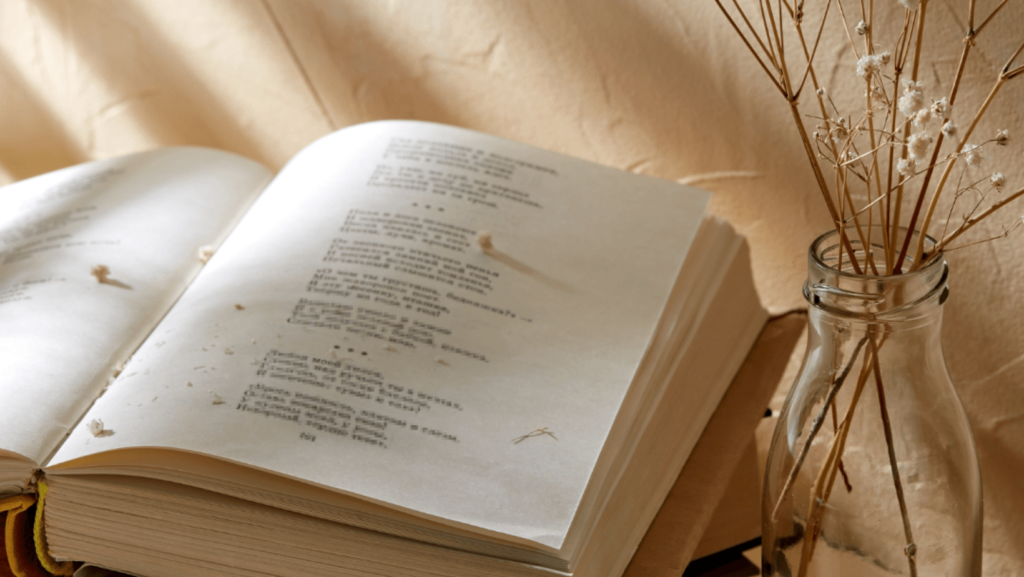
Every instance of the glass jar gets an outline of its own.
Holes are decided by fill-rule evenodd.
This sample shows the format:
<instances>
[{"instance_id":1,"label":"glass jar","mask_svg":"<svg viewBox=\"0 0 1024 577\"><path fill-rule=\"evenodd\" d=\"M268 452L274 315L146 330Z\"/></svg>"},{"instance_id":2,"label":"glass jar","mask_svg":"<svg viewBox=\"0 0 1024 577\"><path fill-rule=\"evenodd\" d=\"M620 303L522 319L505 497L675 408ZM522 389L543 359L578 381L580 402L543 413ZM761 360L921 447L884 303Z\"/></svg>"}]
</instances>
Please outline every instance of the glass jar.
<instances>
[{"instance_id":1,"label":"glass jar","mask_svg":"<svg viewBox=\"0 0 1024 577\"><path fill-rule=\"evenodd\" d=\"M946 367L941 341L942 307L948 295L948 267L941 256L912 272L890 276L853 275L848 251L841 249L836 231L821 236L810 246L808 278L803 290L808 303L808 343L803 365L781 410L767 460L763 497L762 576L870 576L874 575L981 576L982 488L973 434ZM848 237L861 270L874 258L879 271L885 271L882 247L872 242L868 252L852 228ZM926 249L934 248L934 239L926 238ZM880 240L882 231L875 227L873 237Z\"/></svg>"}]
</instances>

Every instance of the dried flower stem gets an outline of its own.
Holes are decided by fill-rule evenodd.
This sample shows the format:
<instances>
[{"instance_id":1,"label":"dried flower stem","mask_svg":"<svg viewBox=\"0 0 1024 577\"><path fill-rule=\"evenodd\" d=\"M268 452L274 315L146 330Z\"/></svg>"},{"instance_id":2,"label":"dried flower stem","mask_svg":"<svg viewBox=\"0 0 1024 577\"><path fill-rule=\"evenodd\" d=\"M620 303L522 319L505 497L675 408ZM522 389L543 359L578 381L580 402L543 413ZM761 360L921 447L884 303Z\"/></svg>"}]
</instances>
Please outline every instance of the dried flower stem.
<instances>
[{"instance_id":1,"label":"dried flower stem","mask_svg":"<svg viewBox=\"0 0 1024 577\"><path fill-rule=\"evenodd\" d=\"M774 506L771 518L773 522L777 519L781 506L784 501L797 477L812 443L824 422L826 413L833 404L834 399L847 378L867 339L865 337L860 340L854 350L851 358L839 376L835 378L827 394L821 410L812 422L811 428L799 452L778 500Z\"/></svg>"},{"instance_id":2,"label":"dried flower stem","mask_svg":"<svg viewBox=\"0 0 1024 577\"><path fill-rule=\"evenodd\" d=\"M853 396L839 427L839 431L830 444L829 453L820 470L813 486L810 499L807 527L805 527L804 540L798 577L805 577L824 514L824 504L828 501L838 468L838 463L841 458L852 421L863 389L871 370L871 358L878 346L874 346L865 353L865 357ZM873 340L874 335L867 335L868 340Z\"/></svg>"},{"instance_id":3,"label":"dried flower stem","mask_svg":"<svg viewBox=\"0 0 1024 577\"><path fill-rule=\"evenodd\" d=\"M885 212L889 225L886 229L892 231L886 243L886 275L892 275L894 267L894 248L898 239L900 212L903 187L903 181L898 183L895 216L893 212L891 192L893 187L892 183L894 163L894 147L889 146L887 186ZM919 19L918 15L911 16L909 11L905 11L904 24L897 44L894 67L894 93L890 99L890 134L893 139L896 133L896 123L898 100L895 93L905 66L908 53L907 48ZM922 30L918 31L913 72L916 76L918 57L920 51ZM906 141L909 131L909 122L904 124L904 141ZM907 159L907 151L904 147L900 155L901 159ZM926 8L927 0L922 4L922 13Z\"/></svg>"},{"instance_id":4,"label":"dried flower stem","mask_svg":"<svg viewBox=\"0 0 1024 577\"><path fill-rule=\"evenodd\" d=\"M785 96L786 92L782 85L776 79L774 74L770 72L758 53L749 42L739 27L721 4L720 0L715 0L724 15L747 47L750 52L754 57L779 91Z\"/></svg>"},{"instance_id":5,"label":"dried flower stem","mask_svg":"<svg viewBox=\"0 0 1024 577\"><path fill-rule=\"evenodd\" d=\"M950 106L954 105L966 65L967 58L981 30L1005 4L1005 1L998 5L978 29L974 28L976 0L969 0L969 24L968 33L964 40L964 46L949 97ZM973 119L968 130L960 139L955 154L959 154L1002 84L1016 75L1009 68L1024 47L1023 43L1007 62L988 96ZM921 231L927 233L933 213L945 184L952 169L952 162L944 170L930 202ZM921 206L927 191L933 169L929 169L925 176L907 230L915 230ZM911 270L915 270L920 264L925 238L923 233L919 237ZM908 252L910 235L905 238L895 269L896 274L901 272L902 264ZM940 131L933 153L931 165L934 165L943 140L943 135Z\"/></svg>"},{"instance_id":6,"label":"dried flower stem","mask_svg":"<svg viewBox=\"0 0 1024 577\"><path fill-rule=\"evenodd\" d=\"M874 348L872 357L872 369L874 373L887 448L894 484L901 513L907 544L904 551L908 558L910 577L917 577L916 548L901 480L895 450L892 431L881 376L881 371L878 360L878 350ZM872 339L871 344L873 349L876 345Z\"/></svg>"},{"instance_id":7,"label":"dried flower stem","mask_svg":"<svg viewBox=\"0 0 1024 577\"><path fill-rule=\"evenodd\" d=\"M956 154L960 153L1000 88L1014 76L1010 76L1012 63L1024 48L1023 43L1007 62L985 100L979 109L956 149ZM927 231L930 225L931 219L938 202L939 197L952 170L953 163L949 163L946 167L934 192L922 225L922 230ZM925 235L919 235L914 260L916 266L912 266L911 270L915 270L921 261L924 247ZM908 241L905 241L900 260L897 265L897 271L906 251ZM926 188L922 188L922 192L918 200L918 208L923 199ZM912 230L916 220L912 218L910 226ZM941 144L941 134L938 140Z\"/></svg>"},{"instance_id":8,"label":"dried flower stem","mask_svg":"<svg viewBox=\"0 0 1024 577\"><path fill-rule=\"evenodd\" d=\"M915 17L917 32L913 63L910 80L916 82L918 78L919 68L924 36L925 18L928 0L922 0L919 15ZM900 186L897 191L895 203L895 213L892 222L890 246L894 248L898 241L903 201L904 186ZM950 104L954 101L963 72L963 65L966 61L966 54L970 47L966 47L961 59L961 66L956 75L951 93ZM912 235L908 234L905 239L898 258L893 258L893 265L891 275L899 272L902 260L905 256L907 243ZM940 132L929 166L933 166L941 144L942 136ZM925 176L921 195L926 190L931 174L930 169ZM904 127L904 143L908 139L910 132L910 126L908 122ZM906 148L904 148L900 158L907 158ZM907 230L913 231L913 220ZM915 218L919 208L915 208Z\"/></svg>"},{"instance_id":9,"label":"dried flower stem","mask_svg":"<svg viewBox=\"0 0 1024 577\"><path fill-rule=\"evenodd\" d=\"M990 215L1019 197L1024 196L1024 188L1021 188L1000 201L994 204L976 216L969 219L959 227L940 241L930 255L928 259L921 263L922 265L946 248L950 243L962 234Z\"/></svg>"}]
</instances>

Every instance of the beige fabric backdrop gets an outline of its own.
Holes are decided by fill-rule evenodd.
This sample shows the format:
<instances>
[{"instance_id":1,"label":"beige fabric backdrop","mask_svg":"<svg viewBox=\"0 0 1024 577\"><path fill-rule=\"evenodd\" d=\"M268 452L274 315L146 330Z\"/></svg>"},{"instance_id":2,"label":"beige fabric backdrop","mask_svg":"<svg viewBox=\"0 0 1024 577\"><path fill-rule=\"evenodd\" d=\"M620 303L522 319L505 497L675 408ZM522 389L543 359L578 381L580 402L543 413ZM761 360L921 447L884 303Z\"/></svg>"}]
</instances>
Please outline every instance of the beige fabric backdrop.
<instances>
[{"instance_id":1,"label":"beige fabric backdrop","mask_svg":"<svg viewBox=\"0 0 1024 577\"><path fill-rule=\"evenodd\" d=\"M829 225L786 109L710 0L537 0L532 2L203 0L0 0L0 181L10 182L79 162L176 144L204 145L239 152L278 170L300 148L336 128L382 118L409 118L456 124L630 170L671 179L719 171L749 171L753 176L704 183L717 193L712 207L751 238L757 282L765 303L776 313L804 306L800 293L808 242ZM1024 294L1024 233L955 254L945 329L947 360L973 423L982 461L986 498L985 575L1024 575ZM962 102L980 102L990 78L1024 37L1024 7L1012 2L978 45ZM931 0L929 45L946 51L924 67L922 76L931 95L945 91L964 33L966 0ZM1024 185L1024 78L1005 89L980 134L1005 126L1019 126L1014 149L990 159L1014 188ZM820 51L825 85L855 91L849 50L842 39L827 39ZM891 14L895 0L878 0L879 10ZM979 0L980 12L986 14L996 0ZM1019 208L999 222L1013 221Z\"/></svg>"}]
</instances>

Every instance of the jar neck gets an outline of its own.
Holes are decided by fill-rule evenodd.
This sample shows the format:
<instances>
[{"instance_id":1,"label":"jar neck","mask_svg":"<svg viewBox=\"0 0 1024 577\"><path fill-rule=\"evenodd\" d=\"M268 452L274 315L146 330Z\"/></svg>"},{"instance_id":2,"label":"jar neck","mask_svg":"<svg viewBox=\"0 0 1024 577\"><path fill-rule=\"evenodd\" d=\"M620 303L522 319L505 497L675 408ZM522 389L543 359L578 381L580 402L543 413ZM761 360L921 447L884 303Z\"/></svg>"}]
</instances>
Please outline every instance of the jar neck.
<instances>
[{"instance_id":1,"label":"jar neck","mask_svg":"<svg viewBox=\"0 0 1024 577\"><path fill-rule=\"evenodd\" d=\"M840 241L839 236L834 230L822 235L811 245L808 256L808 276L803 293L814 313L831 317L843 324L867 328L873 325L885 324L888 331L909 329L938 323L941 319L941 308L948 295L948 267L942 255L933 259L917 270L896 275L856 274L876 270L869 267L874 264L877 270L885 271L884 254L880 239L885 232L881 227L865 227L861 230L875 233L871 238L880 240L866 244L856 229L850 226L846 232L857 267L851 263L850 252ZM926 236L925 248L934 248L934 240ZM911 246L917 241L918 233L912 233ZM908 261L904 267L908 269L912 262Z\"/></svg>"}]
</instances>

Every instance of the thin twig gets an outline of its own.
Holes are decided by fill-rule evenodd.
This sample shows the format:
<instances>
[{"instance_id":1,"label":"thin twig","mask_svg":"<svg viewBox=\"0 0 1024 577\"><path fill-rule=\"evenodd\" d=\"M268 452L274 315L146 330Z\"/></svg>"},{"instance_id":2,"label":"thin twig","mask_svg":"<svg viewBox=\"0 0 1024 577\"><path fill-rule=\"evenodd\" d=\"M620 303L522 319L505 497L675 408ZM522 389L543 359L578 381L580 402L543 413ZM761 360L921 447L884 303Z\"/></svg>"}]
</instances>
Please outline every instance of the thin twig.
<instances>
[{"instance_id":1,"label":"thin twig","mask_svg":"<svg viewBox=\"0 0 1024 577\"><path fill-rule=\"evenodd\" d=\"M778 64L775 59L773 53L769 51L757 32L751 24L741 6L739 5L738 0L733 0L733 3L743 20L761 48L765 53L777 70L778 68Z\"/></svg>"},{"instance_id":2,"label":"thin twig","mask_svg":"<svg viewBox=\"0 0 1024 577\"><path fill-rule=\"evenodd\" d=\"M1021 188L1002 200L994 204L977 216L968 220L955 230L940 241L931 252L930 258L942 251L951 242L985 218L1010 202L1024 195L1024 188ZM920 264L925 264L926 261Z\"/></svg>"},{"instance_id":3,"label":"thin twig","mask_svg":"<svg viewBox=\"0 0 1024 577\"><path fill-rule=\"evenodd\" d=\"M813 421L807 437L797 456L796 460L784 485L780 496L773 509L771 518L773 523L777 519L782 503L786 498L797 476L810 449L811 444L825 421L825 416L840 389L848 376L862 349L866 342L866 336L858 342L848 363L839 376L835 379L826 396L821 410Z\"/></svg>"},{"instance_id":4,"label":"thin twig","mask_svg":"<svg viewBox=\"0 0 1024 577\"><path fill-rule=\"evenodd\" d=\"M1007 63L990 92L982 104L964 135L957 146L955 153L959 154L1002 85L1007 82L1006 71L1024 47L1023 43ZM953 167L953 163L950 163L943 172L933 194L921 228L922 234L919 238L913 262L920 262L923 253L925 237L944 185ZM913 230L916 219L912 218L908 229ZM918 200L918 209L925 193L923 189L921 196ZM906 255L906 241L901 257ZM902 259L896 264L899 271L899 263ZM915 209L915 217L918 211Z\"/></svg>"},{"instance_id":5,"label":"thin twig","mask_svg":"<svg viewBox=\"0 0 1024 577\"><path fill-rule=\"evenodd\" d=\"M807 56L807 65L799 86L794 97L798 98L802 91L806 81L813 66L813 61L816 54L827 19L830 8L832 4L832 0L828 0L823 14L822 21L817 34L813 48L809 56ZM805 54L806 56L806 44L803 42Z\"/></svg>"},{"instance_id":6,"label":"thin twig","mask_svg":"<svg viewBox=\"0 0 1024 577\"><path fill-rule=\"evenodd\" d=\"M905 497L900 477L889 416L882 382L877 350L872 339L872 364L878 395L883 426L892 474L903 523L905 536L907 544L904 550L908 560L911 577L917 577L916 553L917 547L914 540Z\"/></svg>"},{"instance_id":7,"label":"thin twig","mask_svg":"<svg viewBox=\"0 0 1024 577\"><path fill-rule=\"evenodd\" d=\"M714 0L720 9L746 46L778 90L785 96L788 93L769 70L756 51L739 28L738 26L722 5L720 0Z\"/></svg>"},{"instance_id":8,"label":"thin twig","mask_svg":"<svg viewBox=\"0 0 1024 577\"><path fill-rule=\"evenodd\" d=\"M1000 4L996 6L990 15L976 28L975 32L977 33L981 32L999 11L1007 4L1008 0L1003 0Z\"/></svg>"},{"instance_id":9,"label":"thin twig","mask_svg":"<svg viewBox=\"0 0 1024 577\"><path fill-rule=\"evenodd\" d=\"M824 513L824 505L827 500L826 492L830 493L835 474L838 468L837 463L844 451L846 441L855 411L865 384L870 373L870 361L867 357L873 354L870 349L865 355L865 359L851 400L840 426L839 433L832 441L828 455L820 470L812 489L808 519L808 525L805 529L804 542L799 570L798 577L805 577L813 550L815 541ZM874 338L868 334L869 339Z\"/></svg>"},{"instance_id":10,"label":"thin twig","mask_svg":"<svg viewBox=\"0 0 1024 577\"><path fill-rule=\"evenodd\" d=\"M844 25L843 27L849 41L851 48L853 52L854 58L859 60L860 56L856 48L855 43L849 30L849 21L846 16L845 11L842 4L842 0L837 0L837 6L838 6L843 19Z\"/></svg>"}]
</instances>

